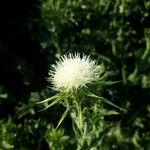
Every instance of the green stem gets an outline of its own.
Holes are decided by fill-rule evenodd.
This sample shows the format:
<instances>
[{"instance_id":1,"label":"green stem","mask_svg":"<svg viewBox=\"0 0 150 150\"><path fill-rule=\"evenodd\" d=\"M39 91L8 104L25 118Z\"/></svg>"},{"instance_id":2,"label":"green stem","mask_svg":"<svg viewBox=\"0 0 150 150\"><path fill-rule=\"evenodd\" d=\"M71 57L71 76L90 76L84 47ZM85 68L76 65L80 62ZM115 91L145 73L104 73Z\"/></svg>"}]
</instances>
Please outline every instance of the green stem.
<instances>
[{"instance_id":1,"label":"green stem","mask_svg":"<svg viewBox=\"0 0 150 150\"><path fill-rule=\"evenodd\" d=\"M82 133L83 125L83 119L82 115L81 104L79 104L79 120L81 133Z\"/></svg>"},{"instance_id":2,"label":"green stem","mask_svg":"<svg viewBox=\"0 0 150 150\"><path fill-rule=\"evenodd\" d=\"M146 42L146 48L144 53L142 57L142 61L143 60L148 56L150 49L150 39L149 38L145 38Z\"/></svg>"},{"instance_id":3,"label":"green stem","mask_svg":"<svg viewBox=\"0 0 150 150\"><path fill-rule=\"evenodd\" d=\"M139 67L137 65L133 73L129 76L129 80L132 82L134 82L136 79L137 74L139 70Z\"/></svg>"},{"instance_id":4,"label":"green stem","mask_svg":"<svg viewBox=\"0 0 150 150\"><path fill-rule=\"evenodd\" d=\"M81 101L80 103L77 99L77 101L75 101L77 109L77 122L79 122L78 125L80 132L82 135L83 123L83 118L82 114Z\"/></svg>"},{"instance_id":5,"label":"green stem","mask_svg":"<svg viewBox=\"0 0 150 150\"><path fill-rule=\"evenodd\" d=\"M146 59L146 58L150 52L150 28L149 30L148 28L144 30L145 40L146 44L146 48L144 53L142 57L143 60Z\"/></svg>"},{"instance_id":6,"label":"green stem","mask_svg":"<svg viewBox=\"0 0 150 150\"><path fill-rule=\"evenodd\" d=\"M126 85L127 84L126 73L124 65L122 68L122 77L124 85Z\"/></svg>"}]
</instances>

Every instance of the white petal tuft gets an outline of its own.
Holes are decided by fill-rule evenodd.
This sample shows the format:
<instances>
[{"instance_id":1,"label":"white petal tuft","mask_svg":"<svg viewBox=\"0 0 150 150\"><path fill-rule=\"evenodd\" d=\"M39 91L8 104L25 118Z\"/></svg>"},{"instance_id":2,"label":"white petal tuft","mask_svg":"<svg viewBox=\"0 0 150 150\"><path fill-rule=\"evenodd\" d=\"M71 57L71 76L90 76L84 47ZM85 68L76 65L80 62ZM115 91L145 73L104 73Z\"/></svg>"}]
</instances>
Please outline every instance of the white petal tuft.
<instances>
[{"instance_id":1,"label":"white petal tuft","mask_svg":"<svg viewBox=\"0 0 150 150\"><path fill-rule=\"evenodd\" d=\"M55 90L64 90L71 91L76 90L80 87L86 87L86 84L91 83L95 80L96 70L97 66L96 61L91 60L89 56L83 55L83 57L81 57L79 53L74 54L76 55L71 54L62 56L60 60L55 64L57 65L53 65L52 68L49 73L50 77L49 79L50 79L53 85Z\"/></svg>"}]
</instances>

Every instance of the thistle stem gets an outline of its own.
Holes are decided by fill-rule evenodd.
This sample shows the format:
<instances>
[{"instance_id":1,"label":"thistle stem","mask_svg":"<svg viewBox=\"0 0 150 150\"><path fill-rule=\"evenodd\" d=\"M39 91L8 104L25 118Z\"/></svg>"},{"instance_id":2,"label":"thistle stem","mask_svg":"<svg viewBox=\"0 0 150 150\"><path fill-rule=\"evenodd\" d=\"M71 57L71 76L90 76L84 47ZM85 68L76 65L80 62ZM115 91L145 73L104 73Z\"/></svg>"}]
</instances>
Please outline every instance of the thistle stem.
<instances>
[{"instance_id":1,"label":"thistle stem","mask_svg":"<svg viewBox=\"0 0 150 150\"><path fill-rule=\"evenodd\" d=\"M82 134L83 124L83 118L82 114L81 101L80 103L78 99L76 102L75 100L77 111L77 124L79 128L81 134Z\"/></svg>"}]
</instances>

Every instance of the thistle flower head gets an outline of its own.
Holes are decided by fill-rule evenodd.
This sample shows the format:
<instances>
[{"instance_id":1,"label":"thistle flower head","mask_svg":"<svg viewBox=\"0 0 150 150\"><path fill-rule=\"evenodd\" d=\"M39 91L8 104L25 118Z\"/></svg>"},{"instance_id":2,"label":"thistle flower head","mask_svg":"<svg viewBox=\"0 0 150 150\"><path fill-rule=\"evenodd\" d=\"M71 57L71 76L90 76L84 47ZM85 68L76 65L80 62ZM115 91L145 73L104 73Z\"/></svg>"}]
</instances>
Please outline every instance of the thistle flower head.
<instances>
[{"instance_id":1,"label":"thistle flower head","mask_svg":"<svg viewBox=\"0 0 150 150\"><path fill-rule=\"evenodd\" d=\"M83 87L86 87L87 84L91 83L95 80L97 73L97 66L96 61L91 60L89 56L84 55L81 57L82 56L78 53L74 54L71 54L62 56L58 62L56 62L56 65L53 65L51 70L49 72L50 77L49 79L52 83L54 87L53 87L54 89L59 91L60 90L73 91Z\"/></svg>"}]
</instances>

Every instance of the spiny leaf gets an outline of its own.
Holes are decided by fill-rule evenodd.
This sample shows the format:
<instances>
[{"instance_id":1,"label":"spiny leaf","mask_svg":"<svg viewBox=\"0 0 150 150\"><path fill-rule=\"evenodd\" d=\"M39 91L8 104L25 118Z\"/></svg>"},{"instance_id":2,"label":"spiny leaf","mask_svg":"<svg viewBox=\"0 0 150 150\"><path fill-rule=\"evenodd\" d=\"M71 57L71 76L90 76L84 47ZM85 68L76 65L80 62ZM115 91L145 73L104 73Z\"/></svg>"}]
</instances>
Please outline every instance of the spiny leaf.
<instances>
[{"instance_id":1,"label":"spiny leaf","mask_svg":"<svg viewBox=\"0 0 150 150\"><path fill-rule=\"evenodd\" d=\"M107 116L112 115L118 115L119 113L119 112L112 110L108 111L104 110L102 111L101 111L103 115L107 115L105 116L109 115Z\"/></svg>"},{"instance_id":2,"label":"spiny leaf","mask_svg":"<svg viewBox=\"0 0 150 150\"><path fill-rule=\"evenodd\" d=\"M107 85L111 85L123 82L121 80L119 81L105 81L104 84Z\"/></svg>"},{"instance_id":3,"label":"spiny leaf","mask_svg":"<svg viewBox=\"0 0 150 150\"><path fill-rule=\"evenodd\" d=\"M115 107L124 112L126 112L126 110L122 108L121 108L110 101L103 97L100 97L92 93L87 93L86 95L90 97L96 98L101 100L102 101L110 105Z\"/></svg>"},{"instance_id":4,"label":"spiny leaf","mask_svg":"<svg viewBox=\"0 0 150 150\"><path fill-rule=\"evenodd\" d=\"M36 104L40 104L53 100L58 98L59 96L59 94L57 94L53 96L42 101L36 103Z\"/></svg>"},{"instance_id":5,"label":"spiny leaf","mask_svg":"<svg viewBox=\"0 0 150 150\"><path fill-rule=\"evenodd\" d=\"M43 109L39 111L43 111L49 108L57 103L62 99L59 98L55 100L49 105Z\"/></svg>"},{"instance_id":6,"label":"spiny leaf","mask_svg":"<svg viewBox=\"0 0 150 150\"><path fill-rule=\"evenodd\" d=\"M57 129L63 121L64 119L67 115L71 108L72 107L68 107L63 114L61 118L58 123L57 127L55 128Z\"/></svg>"},{"instance_id":7,"label":"spiny leaf","mask_svg":"<svg viewBox=\"0 0 150 150\"><path fill-rule=\"evenodd\" d=\"M124 112L126 112L126 110L116 105L110 101L103 97L99 98L102 99L100 100L106 103L115 107Z\"/></svg>"}]
</instances>

